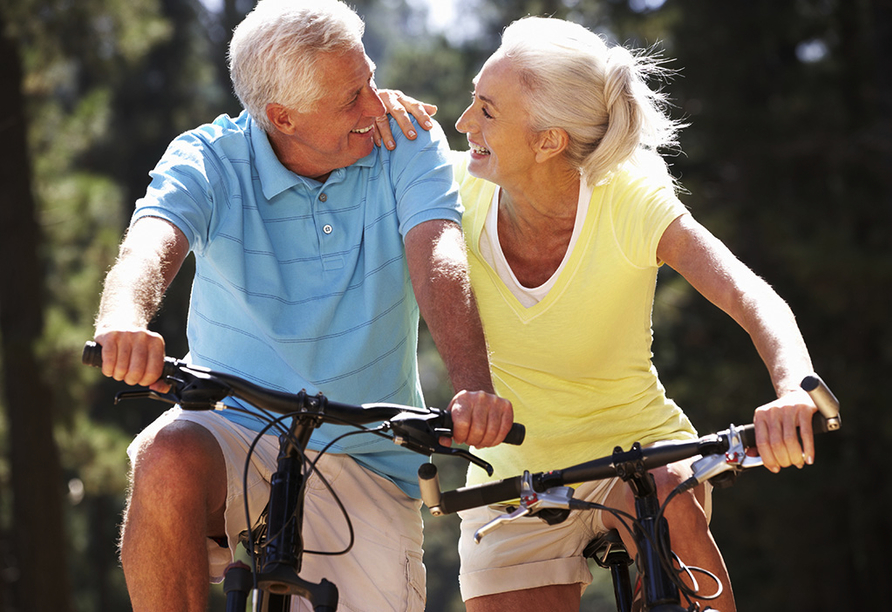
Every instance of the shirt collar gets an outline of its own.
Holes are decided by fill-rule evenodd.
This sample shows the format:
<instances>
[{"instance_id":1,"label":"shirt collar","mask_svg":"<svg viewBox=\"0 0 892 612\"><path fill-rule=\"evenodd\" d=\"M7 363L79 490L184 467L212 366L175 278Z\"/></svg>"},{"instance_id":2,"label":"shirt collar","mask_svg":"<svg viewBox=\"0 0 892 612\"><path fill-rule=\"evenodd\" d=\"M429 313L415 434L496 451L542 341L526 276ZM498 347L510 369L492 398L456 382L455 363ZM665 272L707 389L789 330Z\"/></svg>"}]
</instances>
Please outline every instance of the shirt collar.
<instances>
[{"instance_id":1,"label":"shirt collar","mask_svg":"<svg viewBox=\"0 0 892 612\"><path fill-rule=\"evenodd\" d=\"M254 166L259 178L264 197L268 200L297 185L302 184L311 190L315 190L319 185L317 181L296 174L281 164L274 151L265 132L249 115L248 122L255 162ZM374 147L371 153L348 167L335 170L326 182L340 182L348 169L355 167L371 167L376 163L379 155L378 147Z\"/></svg>"}]
</instances>

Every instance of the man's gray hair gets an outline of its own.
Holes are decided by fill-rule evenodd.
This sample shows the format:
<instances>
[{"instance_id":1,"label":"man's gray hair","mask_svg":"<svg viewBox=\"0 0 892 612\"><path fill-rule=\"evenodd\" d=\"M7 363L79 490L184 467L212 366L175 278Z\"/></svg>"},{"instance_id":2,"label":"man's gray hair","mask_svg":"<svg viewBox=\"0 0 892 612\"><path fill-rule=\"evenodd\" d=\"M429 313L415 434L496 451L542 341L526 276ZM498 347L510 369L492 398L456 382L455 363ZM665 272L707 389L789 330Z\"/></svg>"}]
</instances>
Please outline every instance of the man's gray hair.
<instances>
[{"instance_id":1,"label":"man's gray hair","mask_svg":"<svg viewBox=\"0 0 892 612\"><path fill-rule=\"evenodd\" d=\"M321 53L345 52L361 44L364 27L362 19L348 6L337 0L260 0L256 6L235 29L229 48L229 68L234 90L242 105L262 128L268 132L274 128L267 117L266 108L269 103L277 103L301 112L311 112L324 94L316 68L317 55Z\"/></svg>"}]
</instances>

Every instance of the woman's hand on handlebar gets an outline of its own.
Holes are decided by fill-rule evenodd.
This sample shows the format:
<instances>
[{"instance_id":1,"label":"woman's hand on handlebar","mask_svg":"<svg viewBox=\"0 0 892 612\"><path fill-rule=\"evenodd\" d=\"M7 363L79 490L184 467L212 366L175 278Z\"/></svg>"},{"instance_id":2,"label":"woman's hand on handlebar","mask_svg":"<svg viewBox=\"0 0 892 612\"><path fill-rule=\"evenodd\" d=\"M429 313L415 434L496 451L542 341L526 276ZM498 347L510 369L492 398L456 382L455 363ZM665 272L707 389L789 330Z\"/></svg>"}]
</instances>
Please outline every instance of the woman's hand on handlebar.
<instances>
[{"instance_id":1,"label":"woman's hand on handlebar","mask_svg":"<svg viewBox=\"0 0 892 612\"><path fill-rule=\"evenodd\" d=\"M806 391L795 391L786 394L776 400L757 409L754 416L754 423L758 450L765 467L776 474L781 468L793 465L800 469L806 464L813 464L815 455L814 434L812 424L812 417L816 410L814 402Z\"/></svg>"},{"instance_id":2,"label":"woman's hand on handlebar","mask_svg":"<svg viewBox=\"0 0 892 612\"><path fill-rule=\"evenodd\" d=\"M427 131L433 127L432 117L438 110L435 105L425 103L405 95L400 90L378 90L379 97L386 108L386 114L376 118L374 137L375 143L379 146L383 143L386 148L392 151L395 147L395 143L391 129L388 116L392 116L408 139L416 138L415 128L408 115L414 116L420 126Z\"/></svg>"},{"instance_id":3,"label":"woman's hand on handlebar","mask_svg":"<svg viewBox=\"0 0 892 612\"><path fill-rule=\"evenodd\" d=\"M162 335L143 329L116 330L102 329L97 331L94 340L102 346L102 371L104 375L131 385L144 386L161 393L166 393L170 387L168 383L161 381L165 352L165 343Z\"/></svg>"},{"instance_id":4,"label":"woman's hand on handlebar","mask_svg":"<svg viewBox=\"0 0 892 612\"><path fill-rule=\"evenodd\" d=\"M482 391L463 391L456 394L449 406L453 423L453 440L457 443L482 448L494 446L502 442L513 424L513 409L510 401L490 393ZM440 443L448 446L448 437Z\"/></svg>"}]
</instances>

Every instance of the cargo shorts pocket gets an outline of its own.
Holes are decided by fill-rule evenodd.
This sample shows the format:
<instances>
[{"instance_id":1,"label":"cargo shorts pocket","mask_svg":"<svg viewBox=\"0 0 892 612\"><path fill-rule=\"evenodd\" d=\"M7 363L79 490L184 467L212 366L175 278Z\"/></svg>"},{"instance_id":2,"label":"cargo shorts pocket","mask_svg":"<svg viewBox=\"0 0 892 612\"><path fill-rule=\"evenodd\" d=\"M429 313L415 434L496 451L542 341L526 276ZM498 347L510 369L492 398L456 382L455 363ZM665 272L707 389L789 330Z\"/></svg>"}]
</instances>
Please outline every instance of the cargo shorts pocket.
<instances>
[{"instance_id":1,"label":"cargo shorts pocket","mask_svg":"<svg viewBox=\"0 0 892 612\"><path fill-rule=\"evenodd\" d=\"M423 612L426 601L426 572L421 553L413 550L406 550L407 591L406 610L409 612Z\"/></svg>"}]
</instances>

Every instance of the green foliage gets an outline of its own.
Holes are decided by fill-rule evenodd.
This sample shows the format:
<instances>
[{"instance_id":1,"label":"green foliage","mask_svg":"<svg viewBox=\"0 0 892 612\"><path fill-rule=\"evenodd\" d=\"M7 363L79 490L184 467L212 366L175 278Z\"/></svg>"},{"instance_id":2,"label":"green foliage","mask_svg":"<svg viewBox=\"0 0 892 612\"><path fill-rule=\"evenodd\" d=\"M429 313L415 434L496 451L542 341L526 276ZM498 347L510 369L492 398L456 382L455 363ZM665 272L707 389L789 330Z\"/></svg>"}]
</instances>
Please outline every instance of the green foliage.
<instances>
[{"instance_id":1,"label":"green foliage","mask_svg":"<svg viewBox=\"0 0 892 612\"><path fill-rule=\"evenodd\" d=\"M733 489L716 491L713 529L727 559L741 610L880 608L878 571L891 538L883 508L892 491L875 467L892 435L892 421L877 390L892 359L888 314L892 308L892 258L888 248L892 195L890 56L890 16L879 2L667 2L654 11L620 0L529 1L479 0L462 4L460 24L444 34L428 35L424 20L402 0L357 2L368 23L367 49L378 65L378 83L440 105L439 118L456 149L466 145L451 127L466 106L472 78L496 45L503 25L527 14L551 14L581 22L614 40L645 48L659 42L680 74L667 87L677 114L692 124L681 136L685 154L673 160L673 168L689 193L683 198L691 211L790 302L812 351L815 366L844 403L844 431L818 441L818 464L800 472L746 475ZM44 241L45 332L38 351L55 388L55 413L68 495L71 560L78 610L126 610L126 596L115 558L115 533L126 483L125 443L158 412L112 407L114 386L77 363L82 342L90 336L102 278L112 261L135 199L144 192L148 173L173 135L225 112L239 112L226 78L222 45L246 4L228 0L225 14L209 13L200 3L147 0L1 0L0 11L18 41L25 64L35 194ZM772 399L771 385L747 335L672 272L662 271L654 314L655 360L669 391L704 431L750 420L753 407ZM455 518L427 518L425 562L429 573L429 610L458 610ZM189 281L178 279L156 324L169 339L172 353L180 354ZM428 404L445 407L452 395L429 337L422 335L420 359ZM445 485L459 486L464 467L439 459ZM0 527L8 529L8 495L0 503ZM8 488L8 465L0 460L0 487ZM609 587L592 587L592 599L602 598ZM0 450L6 451L6 430L0 421Z\"/></svg>"},{"instance_id":2,"label":"green foliage","mask_svg":"<svg viewBox=\"0 0 892 612\"><path fill-rule=\"evenodd\" d=\"M875 76L889 70L889 47L880 33L889 26L888 16L870 2L853 11L839 3L751 3L746 6L693 2L674 30L673 47L685 75L673 85L674 96L693 124L682 137L687 155L675 164L691 194L686 200L694 212L791 303L810 348L816 367L842 400L846 417L841 435L818 440L818 464L800 474L758 475L717 496L716 536L725 553L742 609L855 609L877 605L871 594L869 566L864 563L877 549L872 542L889 543L888 532L877 510L892 492L858 467L875 463L892 425L880 402L874 381L889 363L887 314L890 306L890 255L883 245L890 222L889 151L878 146L877 135L890 133L889 86ZM773 394L758 360L730 322L714 318L711 306L694 302L691 314L670 327L656 350L673 354L660 366L670 389L698 420L713 422L723 413L742 422L750 406L769 401ZM850 590L833 589L841 573L853 580ZM833 547L821 539L824 533L844 534ZM793 550L799 562L790 564L785 554ZM706 55L723 58L716 62L700 61ZM718 27L733 22L737 28Z\"/></svg>"},{"instance_id":3,"label":"green foliage","mask_svg":"<svg viewBox=\"0 0 892 612\"><path fill-rule=\"evenodd\" d=\"M435 117L445 130L452 150L467 150L466 138L455 131L454 126L456 121L468 105L472 88L471 81L482 64L484 58L477 59L477 53L472 60L460 49L452 47L443 36L434 36L423 42L403 42L395 46L389 62L380 73L379 86L398 89L415 98L438 105L438 111Z\"/></svg>"}]
</instances>

